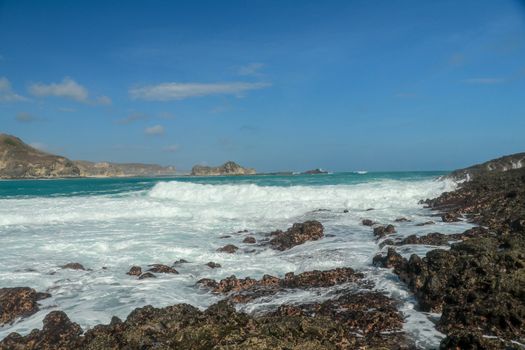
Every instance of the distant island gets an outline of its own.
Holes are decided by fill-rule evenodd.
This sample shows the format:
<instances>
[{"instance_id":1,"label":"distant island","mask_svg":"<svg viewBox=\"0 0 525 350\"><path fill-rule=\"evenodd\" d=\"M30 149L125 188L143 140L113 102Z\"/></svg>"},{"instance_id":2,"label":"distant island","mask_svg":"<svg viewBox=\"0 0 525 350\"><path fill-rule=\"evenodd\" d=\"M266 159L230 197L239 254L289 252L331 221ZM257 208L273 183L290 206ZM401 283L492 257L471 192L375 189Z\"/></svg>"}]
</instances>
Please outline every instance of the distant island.
<instances>
[{"instance_id":1,"label":"distant island","mask_svg":"<svg viewBox=\"0 0 525 350\"><path fill-rule=\"evenodd\" d=\"M315 168L317 169L308 170L303 172L302 174L308 175L323 174L328 174L328 172L320 168Z\"/></svg>"},{"instance_id":2,"label":"distant island","mask_svg":"<svg viewBox=\"0 0 525 350\"><path fill-rule=\"evenodd\" d=\"M232 175L256 175L256 170L252 168L245 168L236 163L232 161L229 161L220 166L214 167L207 166L197 165L192 168L191 175L194 176L209 176Z\"/></svg>"},{"instance_id":3,"label":"distant island","mask_svg":"<svg viewBox=\"0 0 525 350\"><path fill-rule=\"evenodd\" d=\"M167 167L151 164L129 163L119 163L79 161L73 161L65 157L51 154L37 149L25 143L17 137L6 134L0 134L0 178L5 179L25 179L48 178L89 177L120 177L143 176L164 176L175 175L175 168L171 166Z\"/></svg>"}]
</instances>

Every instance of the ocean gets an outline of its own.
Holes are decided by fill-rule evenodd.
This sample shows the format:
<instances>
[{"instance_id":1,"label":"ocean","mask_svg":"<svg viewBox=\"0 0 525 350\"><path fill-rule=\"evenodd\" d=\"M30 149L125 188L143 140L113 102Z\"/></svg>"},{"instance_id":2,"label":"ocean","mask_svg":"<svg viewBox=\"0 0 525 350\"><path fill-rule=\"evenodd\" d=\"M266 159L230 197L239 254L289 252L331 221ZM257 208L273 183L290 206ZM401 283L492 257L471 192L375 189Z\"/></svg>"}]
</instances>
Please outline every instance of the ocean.
<instances>
[{"instance_id":1,"label":"ocean","mask_svg":"<svg viewBox=\"0 0 525 350\"><path fill-rule=\"evenodd\" d=\"M372 266L372 257L381 251L370 227L360 225L364 218L387 224L399 217L407 217L411 222L395 223L397 231L391 238L434 232L459 233L470 227L469 223L443 223L417 202L455 188L456 183L438 178L446 172L371 172L366 174L346 173L283 176L267 175L235 177L198 177L31 180L0 181L0 287L30 286L38 291L51 293L52 297L42 301L41 311L12 325L0 327L0 339L14 331L26 334L33 328L41 328L44 315L53 310L61 310L85 329L100 323L108 323L113 315L124 318L134 309L149 304L159 307L185 302L204 309L221 298L195 286L195 282L202 278L221 279L230 276L260 278L265 274L283 277L285 273L348 267L362 271L377 289L396 299L406 318L405 329L421 348L436 346L443 336L435 329L433 321L439 316L415 310L415 301L406 288L391 271ZM247 229L258 241L276 229L285 230L294 223L318 219L324 226L327 237L280 252L263 246L241 243ZM271 309L284 302L324 300L331 289L295 290L239 306L243 311L256 313ZM125 274L132 265L171 264L180 258L190 262L176 267L180 274L158 274L156 279L139 280ZM406 258L414 253L421 255L436 247L408 245L397 249ZM76 261L86 267L86 271L60 269L60 265ZM240 248L236 254L218 253L216 249L232 243ZM212 269L204 265L210 261L220 263L222 268ZM432 220L437 224L420 227L415 224Z\"/></svg>"}]
</instances>

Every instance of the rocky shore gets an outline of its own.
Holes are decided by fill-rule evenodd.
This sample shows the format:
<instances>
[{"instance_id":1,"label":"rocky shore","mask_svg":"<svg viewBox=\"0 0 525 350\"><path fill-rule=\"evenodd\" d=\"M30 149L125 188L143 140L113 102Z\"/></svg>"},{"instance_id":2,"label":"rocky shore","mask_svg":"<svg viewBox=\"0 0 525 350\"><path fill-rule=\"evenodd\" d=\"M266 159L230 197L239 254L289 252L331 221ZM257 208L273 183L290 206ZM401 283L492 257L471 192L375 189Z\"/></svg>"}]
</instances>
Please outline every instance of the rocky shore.
<instances>
[{"instance_id":1,"label":"rocky shore","mask_svg":"<svg viewBox=\"0 0 525 350\"><path fill-rule=\"evenodd\" d=\"M450 217L465 216L468 220L481 226L448 238L462 241L450 245L450 250L437 249L429 252L422 258L414 254L406 260L391 247L386 254L377 256L373 260L378 265L388 268L393 267L395 272L414 294L421 310L442 313L436 327L448 336L442 342L443 349L522 349L525 343L525 168L501 172L491 171L477 174L472 180L464 183L454 192L445 193L435 199L426 200L425 205ZM419 244L442 244L450 240L437 232L423 237L411 237L399 242L389 241L386 245Z\"/></svg>"},{"instance_id":2,"label":"rocky shore","mask_svg":"<svg viewBox=\"0 0 525 350\"><path fill-rule=\"evenodd\" d=\"M326 270L312 270L299 273L288 272L282 276L264 275L260 279L232 276L216 280L208 278L199 279L194 287L205 293L212 293L222 300L203 311L185 303L162 308L147 306L135 309L124 321L114 317L108 325L98 325L85 331L62 311L52 311L45 317L42 328L23 336L13 332L0 342L0 350L35 349L331 349L412 349L417 347L403 329L404 317L396 300L376 290L364 271L357 271L349 266ZM436 213L436 219L446 224L467 220L476 226L465 231L452 234L436 232L399 237L395 235L405 224L416 227L435 225L434 221L416 222L403 217L380 223L364 218L361 223L383 252L375 256L372 262L379 269L390 269L414 296L420 311L437 313L436 328L446 335L440 345L441 349L523 349L525 342L525 168L480 172L455 190L421 203ZM320 221L310 220L256 238L248 230L233 234L241 248L231 243L217 249L220 255L249 254L258 249L272 249L278 253L326 239L323 226ZM0 324L10 324L39 311L38 301L50 295L25 287L0 289ZM250 313L240 311L244 304L300 291L309 291L323 297L291 302ZM185 272L179 267L188 261L178 260L171 266L152 262L148 267L131 266L127 274L136 279L155 278L158 274L175 275ZM442 246L422 256L414 254L407 259L400 254L404 245ZM221 264L210 261L202 269L221 269ZM70 269L84 267L71 263L61 267Z\"/></svg>"}]
</instances>

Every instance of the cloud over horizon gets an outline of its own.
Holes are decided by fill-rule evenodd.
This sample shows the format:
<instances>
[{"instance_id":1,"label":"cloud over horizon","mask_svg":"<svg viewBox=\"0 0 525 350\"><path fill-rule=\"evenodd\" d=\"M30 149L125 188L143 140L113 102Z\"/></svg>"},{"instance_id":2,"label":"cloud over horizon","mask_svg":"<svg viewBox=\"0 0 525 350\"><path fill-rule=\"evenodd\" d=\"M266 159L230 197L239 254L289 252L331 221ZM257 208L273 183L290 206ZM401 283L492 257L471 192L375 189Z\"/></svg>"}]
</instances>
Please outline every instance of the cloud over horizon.
<instances>
[{"instance_id":1,"label":"cloud over horizon","mask_svg":"<svg viewBox=\"0 0 525 350\"><path fill-rule=\"evenodd\" d=\"M244 92L261 89L271 86L271 83L260 82L252 83L241 82L219 83L182 83L172 82L133 88L129 90L130 96L134 99L139 99L151 101L161 101L180 100L193 97L198 97L210 95L233 95L238 97L242 96Z\"/></svg>"},{"instance_id":2,"label":"cloud over horizon","mask_svg":"<svg viewBox=\"0 0 525 350\"><path fill-rule=\"evenodd\" d=\"M12 102L23 101L27 100L27 98L15 93L12 88L11 85L10 81L5 77L0 77L0 102Z\"/></svg>"},{"instance_id":3,"label":"cloud over horizon","mask_svg":"<svg viewBox=\"0 0 525 350\"><path fill-rule=\"evenodd\" d=\"M47 96L62 97L72 99L79 102L86 102L88 98L88 93L87 89L83 86L79 84L74 80L69 77L65 77L60 83L49 83L51 84L37 83L31 84L29 87L29 91L32 95L40 97L49 97Z\"/></svg>"}]
</instances>

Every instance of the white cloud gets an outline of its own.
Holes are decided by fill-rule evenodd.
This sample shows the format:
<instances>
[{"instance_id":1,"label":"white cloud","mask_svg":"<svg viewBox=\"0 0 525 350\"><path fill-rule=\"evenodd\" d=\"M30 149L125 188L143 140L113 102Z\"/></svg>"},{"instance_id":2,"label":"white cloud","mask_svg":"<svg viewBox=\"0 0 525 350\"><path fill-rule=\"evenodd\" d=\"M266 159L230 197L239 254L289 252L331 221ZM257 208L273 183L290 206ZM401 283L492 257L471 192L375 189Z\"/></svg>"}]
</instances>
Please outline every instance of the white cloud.
<instances>
[{"instance_id":1,"label":"white cloud","mask_svg":"<svg viewBox=\"0 0 525 350\"><path fill-rule=\"evenodd\" d=\"M88 93L87 89L69 77L65 77L60 83L52 83L48 84L38 83L32 84L29 88L30 93L36 96L43 97L49 96L62 97L69 98L81 102L87 102L88 98Z\"/></svg>"},{"instance_id":2,"label":"white cloud","mask_svg":"<svg viewBox=\"0 0 525 350\"><path fill-rule=\"evenodd\" d=\"M179 150L179 146L177 145L169 145L171 146L167 146L163 148L164 153L165 152L174 153L178 151Z\"/></svg>"},{"instance_id":3,"label":"white cloud","mask_svg":"<svg viewBox=\"0 0 525 350\"><path fill-rule=\"evenodd\" d=\"M239 82L221 83L179 83L174 82L170 83L164 83L160 84L134 88L128 90L132 98L154 101L160 101L179 100L192 97L222 94L241 96L245 91L254 90L265 88L271 86L271 84L262 82L254 83Z\"/></svg>"},{"instance_id":4,"label":"white cloud","mask_svg":"<svg viewBox=\"0 0 525 350\"><path fill-rule=\"evenodd\" d=\"M261 63L251 63L244 66L242 66L238 69L237 73L240 75L245 76L249 76L260 75L259 70L263 68L265 64Z\"/></svg>"},{"instance_id":5,"label":"white cloud","mask_svg":"<svg viewBox=\"0 0 525 350\"><path fill-rule=\"evenodd\" d=\"M0 102L11 102L24 101L28 99L24 97L15 93L12 89L10 81L5 77L0 77Z\"/></svg>"},{"instance_id":6,"label":"white cloud","mask_svg":"<svg viewBox=\"0 0 525 350\"><path fill-rule=\"evenodd\" d=\"M163 135L165 130L163 126L161 125L155 125L145 129L144 132L149 135Z\"/></svg>"},{"instance_id":7,"label":"white cloud","mask_svg":"<svg viewBox=\"0 0 525 350\"><path fill-rule=\"evenodd\" d=\"M96 104L101 105L110 105L112 104L112 100L109 97L105 96L99 96L95 101Z\"/></svg>"},{"instance_id":8,"label":"white cloud","mask_svg":"<svg viewBox=\"0 0 525 350\"><path fill-rule=\"evenodd\" d=\"M462 80L462 82L470 84L486 84L484 85L491 84L497 84L502 83L506 80L502 78L469 78L471 79L466 79Z\"/></svg>"}]
</instances>

